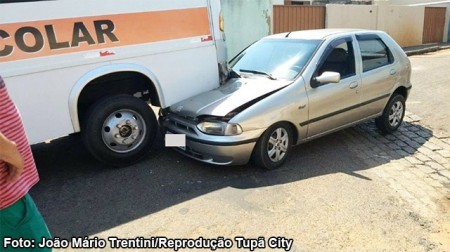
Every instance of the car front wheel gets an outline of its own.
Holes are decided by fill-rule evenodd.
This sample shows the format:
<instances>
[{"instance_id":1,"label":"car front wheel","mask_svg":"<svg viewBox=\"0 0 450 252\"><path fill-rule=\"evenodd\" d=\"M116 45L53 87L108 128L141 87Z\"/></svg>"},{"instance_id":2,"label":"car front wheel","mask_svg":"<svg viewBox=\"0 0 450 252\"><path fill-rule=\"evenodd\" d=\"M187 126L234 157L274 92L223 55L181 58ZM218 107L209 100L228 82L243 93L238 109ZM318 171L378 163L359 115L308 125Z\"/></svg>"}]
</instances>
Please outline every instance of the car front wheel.
<instances>
[{"instance_id":1,"label":"car front wheel","mask_svg":"<svg viewBox=\"0 0 450 252\"><path fill-rule=\"evenodd\" d=\"M258 166L263 167L267 169L274 169L280 167L284 163L290 152L291 147L293 139L292 136L292 130L290 126L286 123L277 123L267 129L258 141L255 147L253 155L253 160Z\"/></svg>"},{"instance_id":2,"label":"car front wheel","mask_svg":"<svg viewBox=\"0 0 450 252\"><path fill-rule=\"evenodd\" d=\"M391 133L397 130L402 123L405 112L405 97L399 94L394 94L384 109L383 113L380 117L376 118L375 122L378 129L385 133Z\"/></svg>"}]
</instances>

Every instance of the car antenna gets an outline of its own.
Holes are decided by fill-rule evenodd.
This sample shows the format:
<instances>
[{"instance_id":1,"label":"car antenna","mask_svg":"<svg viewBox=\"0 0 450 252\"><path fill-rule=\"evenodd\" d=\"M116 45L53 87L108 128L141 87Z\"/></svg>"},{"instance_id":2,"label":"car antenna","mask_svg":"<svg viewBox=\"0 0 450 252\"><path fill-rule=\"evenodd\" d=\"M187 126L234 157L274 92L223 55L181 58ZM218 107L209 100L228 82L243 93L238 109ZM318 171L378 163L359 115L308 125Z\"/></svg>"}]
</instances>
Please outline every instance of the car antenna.
<instances>
[{"instance_id":1,"label":"car antenna","mask_svg":"<svg viewBox=\"0 0 450 252\"><path fill-rule=\"evenodd\" d=\"M286 38L293 32L288 32L285 37Z\"/></svg>"}]
</instances>

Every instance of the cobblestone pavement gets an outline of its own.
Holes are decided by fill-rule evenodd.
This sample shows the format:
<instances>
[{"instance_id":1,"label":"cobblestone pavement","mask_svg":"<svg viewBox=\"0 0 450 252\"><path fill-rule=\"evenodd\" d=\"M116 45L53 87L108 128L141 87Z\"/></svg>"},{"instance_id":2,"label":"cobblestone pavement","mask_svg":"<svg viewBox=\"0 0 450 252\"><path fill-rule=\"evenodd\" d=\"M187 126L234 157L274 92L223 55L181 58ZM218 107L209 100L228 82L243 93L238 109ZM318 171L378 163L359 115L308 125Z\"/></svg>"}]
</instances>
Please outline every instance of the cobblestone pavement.
<instances>
[{"instance_id":1,"label":"cobblestone pavement","mask_svg":"<svg viewBox=\"0 0 450 252\"><path fill-rule=\"evenodd\" d=\"M434 133L419 116L406 111L403 125L395 133L384 136L378 133L372 120L344 131L348 138L347 144L368 166L373 167L374 172L380 177L385 180L390 187L395 190L402 199L410 205L409 213L412 218L419 222L421 226L432 233L432 241L424 241L423 245L427 250L450 251L450 135L441 131Z\"/></svg>"}]
</instances>

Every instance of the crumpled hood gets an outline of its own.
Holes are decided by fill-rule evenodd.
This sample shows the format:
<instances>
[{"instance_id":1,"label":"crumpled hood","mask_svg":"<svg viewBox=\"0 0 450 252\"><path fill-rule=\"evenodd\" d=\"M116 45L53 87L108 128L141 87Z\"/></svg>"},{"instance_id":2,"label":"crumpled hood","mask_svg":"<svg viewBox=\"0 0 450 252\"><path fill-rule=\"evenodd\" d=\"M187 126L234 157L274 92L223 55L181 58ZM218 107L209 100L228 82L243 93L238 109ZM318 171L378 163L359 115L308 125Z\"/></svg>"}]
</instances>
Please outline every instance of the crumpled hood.
<instances>
[{"instance_id":1,"label":"crumpled hood","mask_svg":"<svg viewBox=\"0 0 450 252\"><path fill-rule=\"evenodd\" d=\"M212 90L187 99L175 104L170 107L171 111L175 112L181 115L194 118L201 115L224 116L235 109L244 104L271 92L279 89L292 83L292 81L280 80L273 80L262 78L245 78L240 78L238 79L231 79L224 85Z\"/></svg>"}]
</instances>

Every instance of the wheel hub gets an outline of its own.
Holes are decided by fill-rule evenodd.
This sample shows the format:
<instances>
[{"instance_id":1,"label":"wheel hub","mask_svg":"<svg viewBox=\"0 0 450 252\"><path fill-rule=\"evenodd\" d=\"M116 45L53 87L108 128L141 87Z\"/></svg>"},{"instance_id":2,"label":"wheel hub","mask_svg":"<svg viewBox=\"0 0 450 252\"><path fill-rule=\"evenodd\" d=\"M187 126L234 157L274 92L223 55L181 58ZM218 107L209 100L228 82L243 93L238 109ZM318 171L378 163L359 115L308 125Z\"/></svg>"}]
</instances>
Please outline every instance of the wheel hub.
<instances>
[{"instance_id":1,"label":"wheel hub","mask_svg":"<svg viewBox=\"0 0 450 252\"><path fill-rule=\"evenodd\" d=\"M397 126L401 121L401 120L403 113L404 108L402 103L400 102L395 102L391 108L389 116L389 124L393 127Z\"/></svg>"},{"instance_id":2,"label":"wheel hub","mask_svg":"<svg viewBox=\"0 0 450 252\"><path fill-rule=\"evenodd\" d=\"M120 110L116 111L106 118L103 127L103 131L102 138L106 146L110 149L115 152L121 153L125 153L133 150L138 147L143 140L146 133L145 126L145 122L141 116L137 113L131 110Z\"/></svg>"},{"instance_id":3,"label":"wheel hub","mask_svg":"<svg viewBox=\"0 0 450 252\"><path fill-rule=\"evenodd\" d=\"M132 132L131 126L130 128L128 125L124 125L126 126L122 126L119 130L119 132L121 137L126 138L130 136L131 136Z\"/></svg>"},{"instance_id":4,"label":"wheel hub","mask_svg":"<svg viewBox=\"0 0 450 252\"><path fill-rule=\"evenodd\" d=\"M272 134L269 139L269 142L267 148L267 153L269 157L273 162L277 162L283 159L286 154L288 147L289 142L288 137L287 131L283 128L277 128Z\"/></svg>"}]
</instances>

